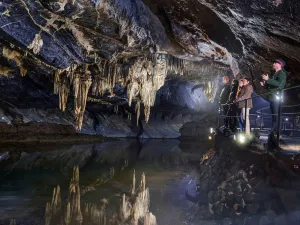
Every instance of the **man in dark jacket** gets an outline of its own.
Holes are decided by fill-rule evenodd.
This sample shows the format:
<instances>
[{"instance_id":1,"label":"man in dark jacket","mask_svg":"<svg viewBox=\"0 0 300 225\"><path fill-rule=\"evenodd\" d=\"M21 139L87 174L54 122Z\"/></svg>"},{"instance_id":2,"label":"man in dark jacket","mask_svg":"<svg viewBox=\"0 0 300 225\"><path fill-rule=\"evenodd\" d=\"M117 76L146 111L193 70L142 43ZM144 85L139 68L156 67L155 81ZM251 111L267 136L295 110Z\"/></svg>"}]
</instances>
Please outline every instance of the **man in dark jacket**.
<instances>
[{"instance_id":1,"label":"man in dark jacket","mask_svg":"<svg viewBox=\"0 0 300 225\"><path fill-rule=\"evenodd\" d=\"M278 123L280 123L277 118L279 110L279 103L281 100L282 93L281 93L286 84L286 73L283 68L285 67L285 62L281 59L276 59L273 64L273 68L276 71L272 78L271 77L270 79L268 74L263 74L262 77L263 81L259 83L262 85L269 89L269 95L270 107L272 115L272 126L274 131L278 132L277 127L278 129Z\"/></svg>"},{"instance_id":2,"label":"man in dark jacket","mask_svg":"<svg viewBox=\"0 0 300 225\"><path fill-rule=\"evenodd\" d=\"M228 122L229 122L228 118L226 118L228 111L228 105L223 105L226 104L229 98L230 93L231 89L229 81L229 77L228 76L224 76L223 78L223 82L224 86L221 92L220 97L219 103L221 108L223 109L223 115L225 116L224 121L225 128L226 127L228 127Z\"/></svg>"}]
</instances>

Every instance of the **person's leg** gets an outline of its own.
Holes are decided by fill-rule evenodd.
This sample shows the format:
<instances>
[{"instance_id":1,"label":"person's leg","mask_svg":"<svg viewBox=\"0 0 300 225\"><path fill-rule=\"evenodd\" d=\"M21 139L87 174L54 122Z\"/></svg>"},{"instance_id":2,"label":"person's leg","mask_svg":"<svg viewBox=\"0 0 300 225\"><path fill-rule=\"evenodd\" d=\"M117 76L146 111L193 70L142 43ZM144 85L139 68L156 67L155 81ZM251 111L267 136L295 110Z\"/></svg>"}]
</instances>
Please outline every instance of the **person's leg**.
<instances>
[{"instance_id":1,"label":"person's leg","mask_svg":"<svg viewBox=\"0 0 300 225\"><path fill-rule=\"evenodd\" d=\"M276 101L272 100L270 102L270 106L272 117L272 129L275 131L277 131L278 125L278 118L279 106L279 102L275 100Z\"/></svg>"},{"instance_id":2,"label":"person's leg","mask_svg":"<svg viewBox=\"0 0 300 225\"><path fill-rule=\"evenodd\" d=\"M243 127L246 129L245 125L246 127L247 125L247 121L245 119L245 108L242 108L242 117L243 123Z\"/></svg>"},{"instance_id":3,"label":"person's leg","mask_svg":"<svg viewBox=\"0 0 300 225\"><path fill-rule=\"evenodd\" d=\"M270 101L270 109L272 117L272 127L270 128L274 129L274 124L276 123L275 110L274 102L271 100Z\"/></svg>"},{"instance_id":4,"label":"person's leg","mask_svg":"<svg viewBox=\"0 0 300 225\"><path fill-rule=\"evenodd\" d=\"M238 115L238 119L240 131L243 131L243 124L244 124L242 116L242 108L238 108L237 115Z\"/></svg>"},{"instance_id":5,"label":"person's leg","mask_svg":"<svg viewBox=\"0 0 300 225\"><path fill-rule=\"evenodd\" d=\"M223 105L223 115L225 116L224 119L224 126L227 127L228 127L228 116L227 118L228 114L228 106L227 105Z\"/></svg>"},{"instance_id":6,"label":"person's leg","mask_svg":"<svg viewBox=\"0 0 300 225\"><path fill-rule=\"evenodd\" d=\"M238 126L238 109L236 104L234 104L233 106L232 117L233 115L233 120L232 129L230 129L234 132L235 132Z\"/></svg>"},{"instance_id":7,"label":"person's leg","mask_svg":"<svg viewBox=\"0 0 300 225\"><path fill-rule=\"evenodd\" d=\"M245 121L246 119L246 125L245 130L247 135L250 135L250 121L249 116L250 108L248 108L246 109L247 115L245 116L244 114L244 117L246 117Z\"/></svg>"}]
</instances>

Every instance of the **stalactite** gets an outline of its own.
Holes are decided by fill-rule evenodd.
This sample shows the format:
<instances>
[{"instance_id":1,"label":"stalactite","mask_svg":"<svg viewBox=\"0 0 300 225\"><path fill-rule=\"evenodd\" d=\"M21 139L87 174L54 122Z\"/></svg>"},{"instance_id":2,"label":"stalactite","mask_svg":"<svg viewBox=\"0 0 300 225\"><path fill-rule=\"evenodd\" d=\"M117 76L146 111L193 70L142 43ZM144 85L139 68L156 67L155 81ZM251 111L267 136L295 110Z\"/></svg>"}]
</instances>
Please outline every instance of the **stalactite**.
<instances>
[{"instance_id":1,"label":"stalactite","mask_svg":"<svg viewBox=\"0 0 300 225\"><path fill-rule=\"evenodd\" d=\"M136 103L135 110L137 118L137 126L138 126L140 114L140 101L139 99Z\"/></svg>"},{"instance_id":2,"label":"stalactite","mask_svg":"<svg viewBox=\"0 0 300 225\"><path fill-rule=\"evenodd\" d=\"M20 67L20 74L22 77L26 76L27 72L27 69L25 67L21 66Z\"/></svg>"},{"instance_id":3,"label":"stalactite","mask_svg":"<svg viewBox=\"0 0 300 225\"><path fill-rule=\"evenodd\" d=\"M67 101L69 93L69 85L68 81L65 76L63 79L63 80L60 85L59 90L59 107L64 113L67 103Z\"/></svg>"},{"instance_id":4,"label":"stalactite","mask_svg":"<svg viewBox=\"0 0 300 225\"><path fill-rule=\"evenodd\" d=\"M76 128L77 130L81 130L83 121L84 114L86 106L87 97L89 89L92 83L92 79L91 79L90 75L86 74L79 77L75 77L73 86L74 94L74 107L76 124Z\"/></svg>"},{"instance_id":5,"label":"stalactite","mask_svg":"<svg viewBox=\"0 0 300 225\"><path fill-rule=\"evenodd\" d=\"M21 53L17 51L12 49L5 46L3 46L2 53L3 57L7 58L6 59L14 61L18 67L22 65L22 57Z\"/></svg>"},{"instance_id":6,"label":"stalactite","mask_svg":"<svg viewBox=\"0 0 300 225\"><path fill-rule=\"evenodd\" d=\"M39 33L37 34L36 34L32 42L32 43L27 46L28 49L32 49L34 54L38 54L40 51L43 45L43 40L40 33Z\"/></svg>"},{"instance_id":7,"label":"stalactite","mask_svg":"<svg viewBox=\"0 0 300 225\"><path fill-rule=\"evenodd\" d=\"M20 71L20 74L23 78L27 73L27 69L24 67L22 58L22 54L20 52L13 49L9 48L5 46L3 46L2 53L3 57L8 58L6 59L11 60L15 62L17 67L18 67Z\"/></svg>"}]
</instances>

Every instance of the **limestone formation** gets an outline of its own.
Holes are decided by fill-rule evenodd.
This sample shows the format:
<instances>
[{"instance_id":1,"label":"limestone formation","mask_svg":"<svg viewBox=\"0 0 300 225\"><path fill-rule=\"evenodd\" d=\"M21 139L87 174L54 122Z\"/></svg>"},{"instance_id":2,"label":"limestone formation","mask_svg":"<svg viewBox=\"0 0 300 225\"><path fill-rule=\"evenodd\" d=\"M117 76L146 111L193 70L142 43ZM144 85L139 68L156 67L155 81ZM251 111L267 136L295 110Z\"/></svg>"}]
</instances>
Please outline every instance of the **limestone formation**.
<instances>
[{"instance_id":1,"label":"limestone formation","mask_svg":"<svg viewBox=\"0 0 300 225\"><path fill-rule=\"evenodd\" d=\"M120 199L120 205L119 212L115 212L114 214L108 214L107 210L109 206L109 199L101 199L99 204L89 203L85 203L82 210L79 180L79 167L74 167L69 189L69 196L65 207L61 201L60 185L54 188L52 200L46 204L45 217L45 225L52 225L56 224L69 225L91 224L100 225L115 225L119 224L134 225L140 224L149 225L156 225L156 217L149 211L150 201L149 190L146 186L146 181L145 174L142 174L140 185L135 192L135 173L134 171L132 190L127 197L124 193Z\"/></svg>"}]
</instances>

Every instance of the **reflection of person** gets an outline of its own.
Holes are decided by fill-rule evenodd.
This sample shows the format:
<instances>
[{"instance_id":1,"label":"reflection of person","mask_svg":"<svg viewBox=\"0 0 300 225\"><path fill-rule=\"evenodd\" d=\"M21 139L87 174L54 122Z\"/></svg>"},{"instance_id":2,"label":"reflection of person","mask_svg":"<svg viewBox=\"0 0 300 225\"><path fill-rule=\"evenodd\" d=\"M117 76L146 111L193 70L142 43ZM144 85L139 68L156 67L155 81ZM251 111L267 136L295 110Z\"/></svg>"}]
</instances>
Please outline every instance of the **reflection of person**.
<instances>
[{"instance_id":1,"label":"reflection of person","mask_svg":"<svg viewBox=\"0 0 300 225\"><path fill-rule=\"evenodd\" d=\"M231 131L235 131L237 123L237 110L238 112L237 106L235 102L237 94L238 88L238 80L232 80L231 90L227 103L229 108L228 110L227 117L229 117L230 121L230 129Z\"/></svg>"},{"instance_id":2,"label":"reflection of person","mask_svg":"<svg viewBox=\"0 0 300 225\"><path fill-rule=\"evenodd\" d=\"M263 81L259 83L261 84L261 86L268 88L269 92L269 96L270 106L272 117L272 126L273 130L278 132L277 130L278 124L277 117L279 110L279 102L281 99L281 92L284 87L285 87L286 81L286 72L284 71L285 63L282 59L278 59L274 61L273 65L273 69L275 69L275 72L271 79L268 74L263 74L262 77Z\"/></svg>"},{"instance_id":3,"label":"reflection of person","mask_svg":"<svg viewBox=\"0 0 300 225\"><path fill-rule=\"evenodd\" d=\"M243 81L244 86L239 96L236 100L238 103L238 109L239 107L242 111L242 115L245 125L245 131L247 135L250 135L250 125L249 114L250 110L252 107L252 101L251 96L252 98L253 88L251 84L250 85L250 81L248 78L244 78ZM247 102L247 107L245 100L248 99Z\"/></svg>"},{"instance_id":4,"label":"reflection of person","mask_svg":"<svg viewBox=\"0 0 300 225\"><path fill-rule=\"evenodd\" d=\"M227 103L229 97L230 91L229 77L228 76L224 76L223 78L223 82L224 86L221 92L220 97L219 104L223 111L223 115L225 116L224 121L224 126L227 127L228 127L228 119L226 118L228 110L228 106L227 105L223 105Z\"/></svg>"}]
</instances>

